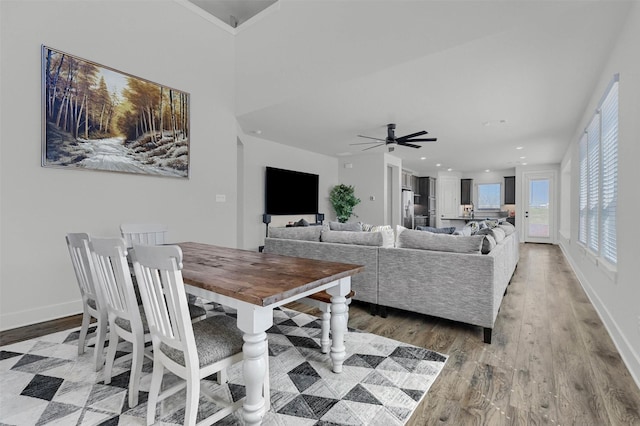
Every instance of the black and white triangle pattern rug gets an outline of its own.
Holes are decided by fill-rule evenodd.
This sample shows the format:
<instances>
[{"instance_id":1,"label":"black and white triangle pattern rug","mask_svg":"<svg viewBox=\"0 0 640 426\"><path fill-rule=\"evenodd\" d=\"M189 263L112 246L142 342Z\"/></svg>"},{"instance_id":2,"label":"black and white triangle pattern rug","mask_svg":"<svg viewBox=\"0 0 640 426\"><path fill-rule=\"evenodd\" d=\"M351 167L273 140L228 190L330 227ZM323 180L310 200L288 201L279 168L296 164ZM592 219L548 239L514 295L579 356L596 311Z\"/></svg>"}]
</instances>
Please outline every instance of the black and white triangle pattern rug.
<instances>
[{"instance_id":1,"label":"black and white triangle pattern rug","mask_svg":"<svg viewBox=\"0 0 640 426\"><path fill-rule=\"evenodd\" d=\"M268 330L268 343L270 359L271 409L264 417L263 424L282 426L341 425L401 425L405 424L444 366L448 356L376 335L351 329L344 335L347 355L341 375L332 373L329 355L320 352L320 322L318 318L285 308L274 310L274 326ZM129 409L127 400L130 361L116 362L111 383L104 385L103 369L96 373L93 363L93 347L88 348L82 356L77 354L78 328L52 334L0 348L0 425L146 425L146 404L153 362L145 360L138 406ZM229 384L218 385L214 377L204 379L201 385L209 394L226 401L234 401L245 396L240 362L228 370ZM156 417L156 425L170 425L183 424L185 393L181 391L164 401ZM220 408L201 393L198 421ZM232 310L204 302L209 315L236 315ZM239 412L220 420L219 425L243 425ZM166 373L162 387L178 379ZM121 343L119 356L131 350L127 343Z\"/></svg>"}]
</instances>

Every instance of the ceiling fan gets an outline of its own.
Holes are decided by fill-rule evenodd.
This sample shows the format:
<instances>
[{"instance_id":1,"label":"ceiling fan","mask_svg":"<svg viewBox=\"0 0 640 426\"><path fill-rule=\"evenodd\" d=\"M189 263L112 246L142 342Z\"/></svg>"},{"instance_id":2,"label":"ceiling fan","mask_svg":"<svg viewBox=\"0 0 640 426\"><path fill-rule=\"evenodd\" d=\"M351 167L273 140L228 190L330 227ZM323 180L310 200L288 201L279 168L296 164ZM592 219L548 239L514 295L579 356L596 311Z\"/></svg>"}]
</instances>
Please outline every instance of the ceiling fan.
<instances>
[{"instance_id":1,"label":"ceiling fan","mask_svg":"<svg viewBox=\"0 0 640 426\"><path fill-rule=\"evenodd\" d=\"M418 148L422 147L411 142L433 142L437 141L437 138L417 138L420 136L427 134L427 131L422 131L396 138L395 133L396 124L392 123L387 125L387 130L388 134L386 139L377 138L361 135L356 136L369 139L371 139L377 142L371 142L355 143L350 145L355 145L376 144L376 145L366 148L362 151L385 145L391 145L395 144L413 148ZM389 147L389 152L393 152L393 147Z\"/></svg>"}]
</instances>

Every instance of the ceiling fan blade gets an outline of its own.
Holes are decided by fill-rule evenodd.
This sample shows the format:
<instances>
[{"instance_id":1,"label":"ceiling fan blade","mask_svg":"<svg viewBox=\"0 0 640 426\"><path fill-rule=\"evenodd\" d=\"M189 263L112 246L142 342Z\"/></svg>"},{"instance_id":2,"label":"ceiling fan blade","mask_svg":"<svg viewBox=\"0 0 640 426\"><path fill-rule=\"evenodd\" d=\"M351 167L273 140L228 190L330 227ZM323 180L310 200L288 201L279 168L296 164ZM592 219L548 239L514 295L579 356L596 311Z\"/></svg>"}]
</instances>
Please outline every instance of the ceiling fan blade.
<instances>
[{"instance_id":1,"label":"ceiling fan blade","mask_svg":"<svg viewBox=\"0 0 640 426\"><path fill-rule=\"evenodd\" d=\"M359 137L370 139L372 139L378 141L384 142L387 140L383 139L377 138L365 136L363 135L356 135Z\"/></svg>"},{"instance_id":2,"label":"ceiling fan blade","mask_svg":"<svg viewBox=\"0 0 640 426\"><path fill-rule=\"evenodd\" d=\"M376 145L363 149L363 151L367 150L381 146L386 145L384 144L385 143Z\"/></svg>"},{"instance_id":3,"label":"ceiling fan blade","mask_svg":"<svg viewBox=\"0 0 640 426\"><path fill-rule=\"evenodd\" d=\"M371 144L375 144L383 141L381 140L373 142L354 143L348 144L351 145L358 145Z\"/></svg>"},{"instance_id":4,"label":"ceiling fan blade","mask_svg":"<svg viewBox=\"0 0 640 426\"><path fill-rule=\"evenodd\" d=\"M418 132L400 137L395 140L400 141L405 141L408 139L419 136L424 135L428 133L427 131L421 131L419 132Z\"/></svg>"},{"instance_id":5,"label":"ceiling fan blade","mask_svg":"<svg viewBox=\"0 0 640 426\"><path fill-rule=\"evenodd\" d=\"M433 142L437 141L437 138L426 138L424 139L416 139L406 140L403 142Z\"/></svg>"},{"instance_id":6,"label":"ceiling fan blade","mask_svg":"<svg viewBox=\"0 0 640 426\"><path fill-rule=\"evenodd\" d=\"M416 148L421 148L421 146L405 142L398 142L398 145L409 147Z\"/></svg>"}]
</instances>

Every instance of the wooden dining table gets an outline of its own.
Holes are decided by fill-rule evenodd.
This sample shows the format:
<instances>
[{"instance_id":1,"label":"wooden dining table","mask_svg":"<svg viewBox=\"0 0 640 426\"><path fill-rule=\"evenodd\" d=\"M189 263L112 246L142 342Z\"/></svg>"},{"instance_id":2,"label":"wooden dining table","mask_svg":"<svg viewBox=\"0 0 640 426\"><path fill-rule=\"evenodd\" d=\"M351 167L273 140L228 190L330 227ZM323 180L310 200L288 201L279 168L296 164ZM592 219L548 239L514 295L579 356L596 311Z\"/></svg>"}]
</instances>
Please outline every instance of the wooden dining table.
<instances>
[{"instance_id":1,"label":"wooden dining table","mask_svg":"<svg viewBox=\"0 0 640 426\"><path fill-rule=\"evenodd\" d=\"M183 253L182 277L188 292L214 302L237 309L237 326L243 333L243 376L246 388L246 397L241 413L246 425L259 425L265 413L265 402L262 392L267 367L265 363L267 347L266 330L273 326L273 309L326 289L331 296L331 314L330 325L332 336L330 355L333 372L340 373L346 355L344 341L347 317L346 296L350 293L351 276L363 270L364 266L276 255L191 242L178 243Z\"/></svg>"}]
</instances>

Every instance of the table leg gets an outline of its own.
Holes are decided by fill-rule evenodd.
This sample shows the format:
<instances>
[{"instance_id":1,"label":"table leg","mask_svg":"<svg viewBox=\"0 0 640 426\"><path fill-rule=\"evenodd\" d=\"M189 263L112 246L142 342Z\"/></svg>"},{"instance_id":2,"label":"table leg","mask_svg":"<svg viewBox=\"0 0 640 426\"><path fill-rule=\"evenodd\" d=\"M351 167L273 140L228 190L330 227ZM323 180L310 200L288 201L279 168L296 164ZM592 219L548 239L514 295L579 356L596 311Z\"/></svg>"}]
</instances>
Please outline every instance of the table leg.
<instances>
[{"instance_id":1,"label":"table leg","mask_svg":"<svg viewBox=\"0 0 640 426\"><path fill-rule=\"evenodd\" d=\"M264 386L268 369L266 352L268 347L266 331L273 323L273 313L271 309L257 308L253 307L239 307L238 312L238 327L244 332L243 337L244 341L243 348L243 376L246 388L246 397L243 405L242 414L245 425L260 425L266 410L265 398L270 395L263 395L263 390L270 388Z\"/></svg>"},{"instance_id":2,"label":"table leg","mask_svg":"<svg viewBox=\"0 0 640 426\"><path fill-rule=\"evenodd\" d=\"M331 296L331 320L330 318L332 340L330 358L331 356L333 367L333 372L338 373L342 373L342 367L346 354L344 342L344 335L347 328L347 313L346 296L350 291L350 277L340 279L336 286L326 289Z\"/></svg>"}]
</instances>

